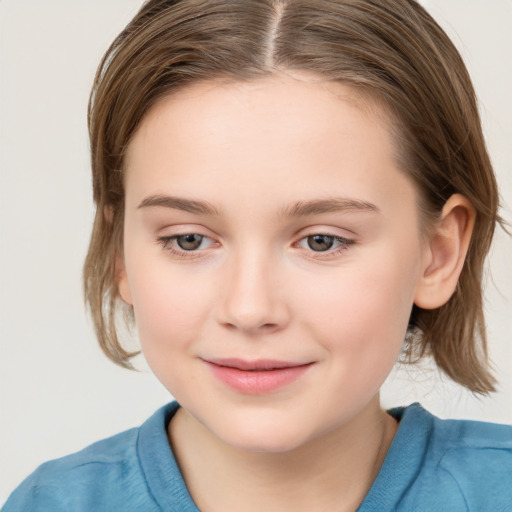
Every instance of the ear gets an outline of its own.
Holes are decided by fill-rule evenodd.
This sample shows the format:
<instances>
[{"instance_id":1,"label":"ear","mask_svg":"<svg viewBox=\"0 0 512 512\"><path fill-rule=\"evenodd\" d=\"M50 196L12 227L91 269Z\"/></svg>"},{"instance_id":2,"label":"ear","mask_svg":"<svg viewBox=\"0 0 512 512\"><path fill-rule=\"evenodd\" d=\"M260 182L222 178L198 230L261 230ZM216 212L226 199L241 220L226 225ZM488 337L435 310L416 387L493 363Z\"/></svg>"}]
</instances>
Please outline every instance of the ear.
<instances>
[{"instance_id":1,"label":"ear","mask_svg":"<svg viewBox=\"0 0 512 512\"><path fill-rule=\"evenodd\" d=\"M115 272L117 285L119 294L121 298L125 303L129 305L133 305L131 293L126 270L124 259L122 255L118 254L115 261Z\"/></svg>"},{"instance_id":2,"label":"ear","mask_svg":"<svg viewBox=\"0 0 512 512\"><path fill-rule=\"evenodd\" d=\"M415 290L414 303L419 307L425 309L434 309L446 304L455 291L470 243L476 215L471 202L464 196L460 194L453 194L444 205L439 221L435 225L433 233L426 244L423 262L422 274Z\"/></svg>"},{"instance_id":3,"label":"ear","mask_svg":"<svg viewBox=\"0 0 512 512\"><path fill-rule=\"evenodd\" d=\"M114 265L115 281L117 285L119 295L125 303L131 306L132 302L131 292L129 286L124 258L122 251L122 247L117 247L114 259ZM114 210L112 206L108 204L103 207L103 215L106 222L113 230L114 216ZM112 237L117 238L115 233L113 233Z\"/></svg>"}]
</instances>

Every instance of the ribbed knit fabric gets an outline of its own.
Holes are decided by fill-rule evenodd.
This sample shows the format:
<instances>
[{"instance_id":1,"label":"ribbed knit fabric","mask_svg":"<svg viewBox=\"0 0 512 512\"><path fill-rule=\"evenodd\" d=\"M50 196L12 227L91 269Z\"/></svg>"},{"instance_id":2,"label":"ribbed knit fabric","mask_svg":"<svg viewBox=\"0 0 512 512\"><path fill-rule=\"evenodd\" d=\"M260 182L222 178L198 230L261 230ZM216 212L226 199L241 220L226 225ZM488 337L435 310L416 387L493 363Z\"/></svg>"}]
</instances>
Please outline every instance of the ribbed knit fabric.
<instances>
[{"instance_id":1,"label":"ribbed knit fabric","mask_svg":"<svg viewBox=\"0 0 512 512\"><path fill-rule=\"evenodd\" d=\"M401 423L375 482L357 512L385 512L389 511L426 512L457 512L461 511L488 512L512 511L512 427L474 421L440 420L426 411L417 403L405 408L399 408L389 411ZM179 406L174 402L160 409L141 426L96 443L75 454L43 464L14 491L3 508L3 512L112 512L116 511L131 512L198 512L197 508L188 492L167 439L166 427Z\"/></svg>"}]
</instances>

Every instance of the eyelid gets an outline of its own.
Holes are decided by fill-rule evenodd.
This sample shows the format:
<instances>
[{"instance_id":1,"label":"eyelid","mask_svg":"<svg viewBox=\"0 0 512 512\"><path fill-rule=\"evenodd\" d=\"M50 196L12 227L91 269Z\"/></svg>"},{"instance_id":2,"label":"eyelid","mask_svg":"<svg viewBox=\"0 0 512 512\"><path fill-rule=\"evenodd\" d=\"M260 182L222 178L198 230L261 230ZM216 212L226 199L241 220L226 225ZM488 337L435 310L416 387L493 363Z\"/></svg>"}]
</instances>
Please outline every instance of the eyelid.
<instances>
[{"instance_id":1,"label":"eyelid","mask_svg":"<svg viewBox=\"0 0 512 512\"><path fill-rule=\"evenodd\" d=\"M355 243L355 240L345 237L338 235L331 234L323 232L316 232L301 237L298 241L297 243L307 239L311 237L318 236L322 236L334 239L334 240L346 245L351 245Z\"/></svg>"},{"instance_id":2,"label":"eyelid","mask_svg":"<svg viewBox=\"0 0 512 512\"><path fill-rule=\"evenodd\" d=\"M183 229L177 229L174 233L167 235L158 235L155 240L163 249L163 250L180 259L200 258L207 255L212 247L217 247L221 245L214 237L204 234L204 228L196 229L189 226L182 226ZM340 254L342 252L348 250L350 246L356 244L356 240L339 234L333 233L334 229L324 229L320 228L309 228L308 232L304 232L296 237L296 241L291 246L297 248L307 253L309 257L317 259L328 259ZM324 251L316 251L310 248L303 247L299 244L307 239L314 236L323 236L328 237L339 243L338 247L328 249ZM179 248L175 242L178 238L187 235L196 235L211 242L208 247L189 250Z\"/></svg>"},{"instance_id":3,"label":"eyelid","mask_svg":"<svg viewBox=\"0 0 512 512\"><path fill-rule=\"evenodd\" d=\"M335 257L339 255L343 252L349 250L350 247L357 243L354 238L349 238L332 232L331 230L319 228L320 229L312 229L308 232L302 234L294 244L294 246L298 246L302 250L311 258L316 259L327 259ZM338 247L329 249L325 251L316 251L298 245L302 242L313 236L323 236L331 238L340 243Z\"/></svg>"},{"instance_id":4,"label":"eyelid","mask_svg":"<svg viewBox=\"0 0 512 512\"><path fill-rule=\"evenodd\" d=\"M296 231L295 236L296 239L302 239L311 236L320 235L327 236L348 241L355 241L358 235L355 231L344 226L335 226L327 224L313 224Z\"/></svg>"},{"instance_id":5,"label":"eyelid","mask_svg":"<svg viewBox=\"0 0 512 512\"><path fill-rule=\"evenodd\" d=\"M187 259L203 257L205 254L211 247L221 245L213 237L206 235L199 230L189 229L184 229L168 235L157 235L155 242L161 246L163 250L180 259ZM189 235L195 235L199 236L204 240L210 240L209 247L200 249L188 250L182 249L177 246L176 240L180 237L186 236Z\"/></svg>"}]
</instances>

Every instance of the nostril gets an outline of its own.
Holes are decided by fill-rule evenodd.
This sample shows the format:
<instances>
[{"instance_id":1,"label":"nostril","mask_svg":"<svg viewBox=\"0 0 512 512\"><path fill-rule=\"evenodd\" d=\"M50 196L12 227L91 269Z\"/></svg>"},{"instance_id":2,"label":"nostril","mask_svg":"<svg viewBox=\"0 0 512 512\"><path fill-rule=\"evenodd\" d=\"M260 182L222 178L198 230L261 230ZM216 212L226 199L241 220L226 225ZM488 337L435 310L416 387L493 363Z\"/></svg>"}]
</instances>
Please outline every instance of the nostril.
<instances>
[{"instance_id":1,"label":"nostril","mask_svg":"<svg viewBox=\"0 0 512 512\"><path fill-rule=\"evenodd\" d=\"M273 331L279 328L279 323L266 323L260 324L256 323L250 324L244 324L240 322L222 322L222 325L226 328L232 331L243 331L247 333L261 333L263 332L268 333Z\"/></svg>"}]
</instances>

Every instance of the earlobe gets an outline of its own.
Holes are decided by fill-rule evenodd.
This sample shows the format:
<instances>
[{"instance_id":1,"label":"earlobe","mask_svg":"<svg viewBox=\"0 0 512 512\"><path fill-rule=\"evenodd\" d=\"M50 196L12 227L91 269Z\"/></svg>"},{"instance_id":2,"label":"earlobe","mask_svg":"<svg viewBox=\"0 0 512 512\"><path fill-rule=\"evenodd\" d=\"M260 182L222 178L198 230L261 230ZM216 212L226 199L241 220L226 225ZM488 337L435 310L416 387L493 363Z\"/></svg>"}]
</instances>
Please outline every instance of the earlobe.
<instances>
[{"instance_id":1,"label":"earlobe","mask_svg":"<svg viewBox=\"0 0 512 512\"><path fill-rule=\"evenodd\" d=\"M132 299L125 266L124 257L121 249L116 249L114 268L115 280L119 295L125 304L132 306ZM115 213L112 205L106 205L103 209L104 220L110 225L114 232L113 237L116 238L116 234L114 217Z\"/></svg>"},{"instance_id":2,"label":"earlobe","mask_svg":"<svg viewBox=\"0 0 512 512\"><path fill-rule=\"evenodd\" d=\"M464 196L460 194L453 194L444 205L439 221L434 228L434 232L429 238L421 276L416 289L414 303L419 307L425 309L434 309L440 307L446 303L454 293L468 250L475 221L475 211L470 201Z\"/></svg>"},{"instance_id":3,"label":"earlobe","mask_svg":"<svg viewBox=\"0 0 512 512\"><path fill-rule=\"evenodd\" d=\"M116 258L115 269L118 291L121 298L127 305L133 305L132 300L131 291L129 285L126 269L123 257L119 254Z\"/></svg>"}]
</instances>

